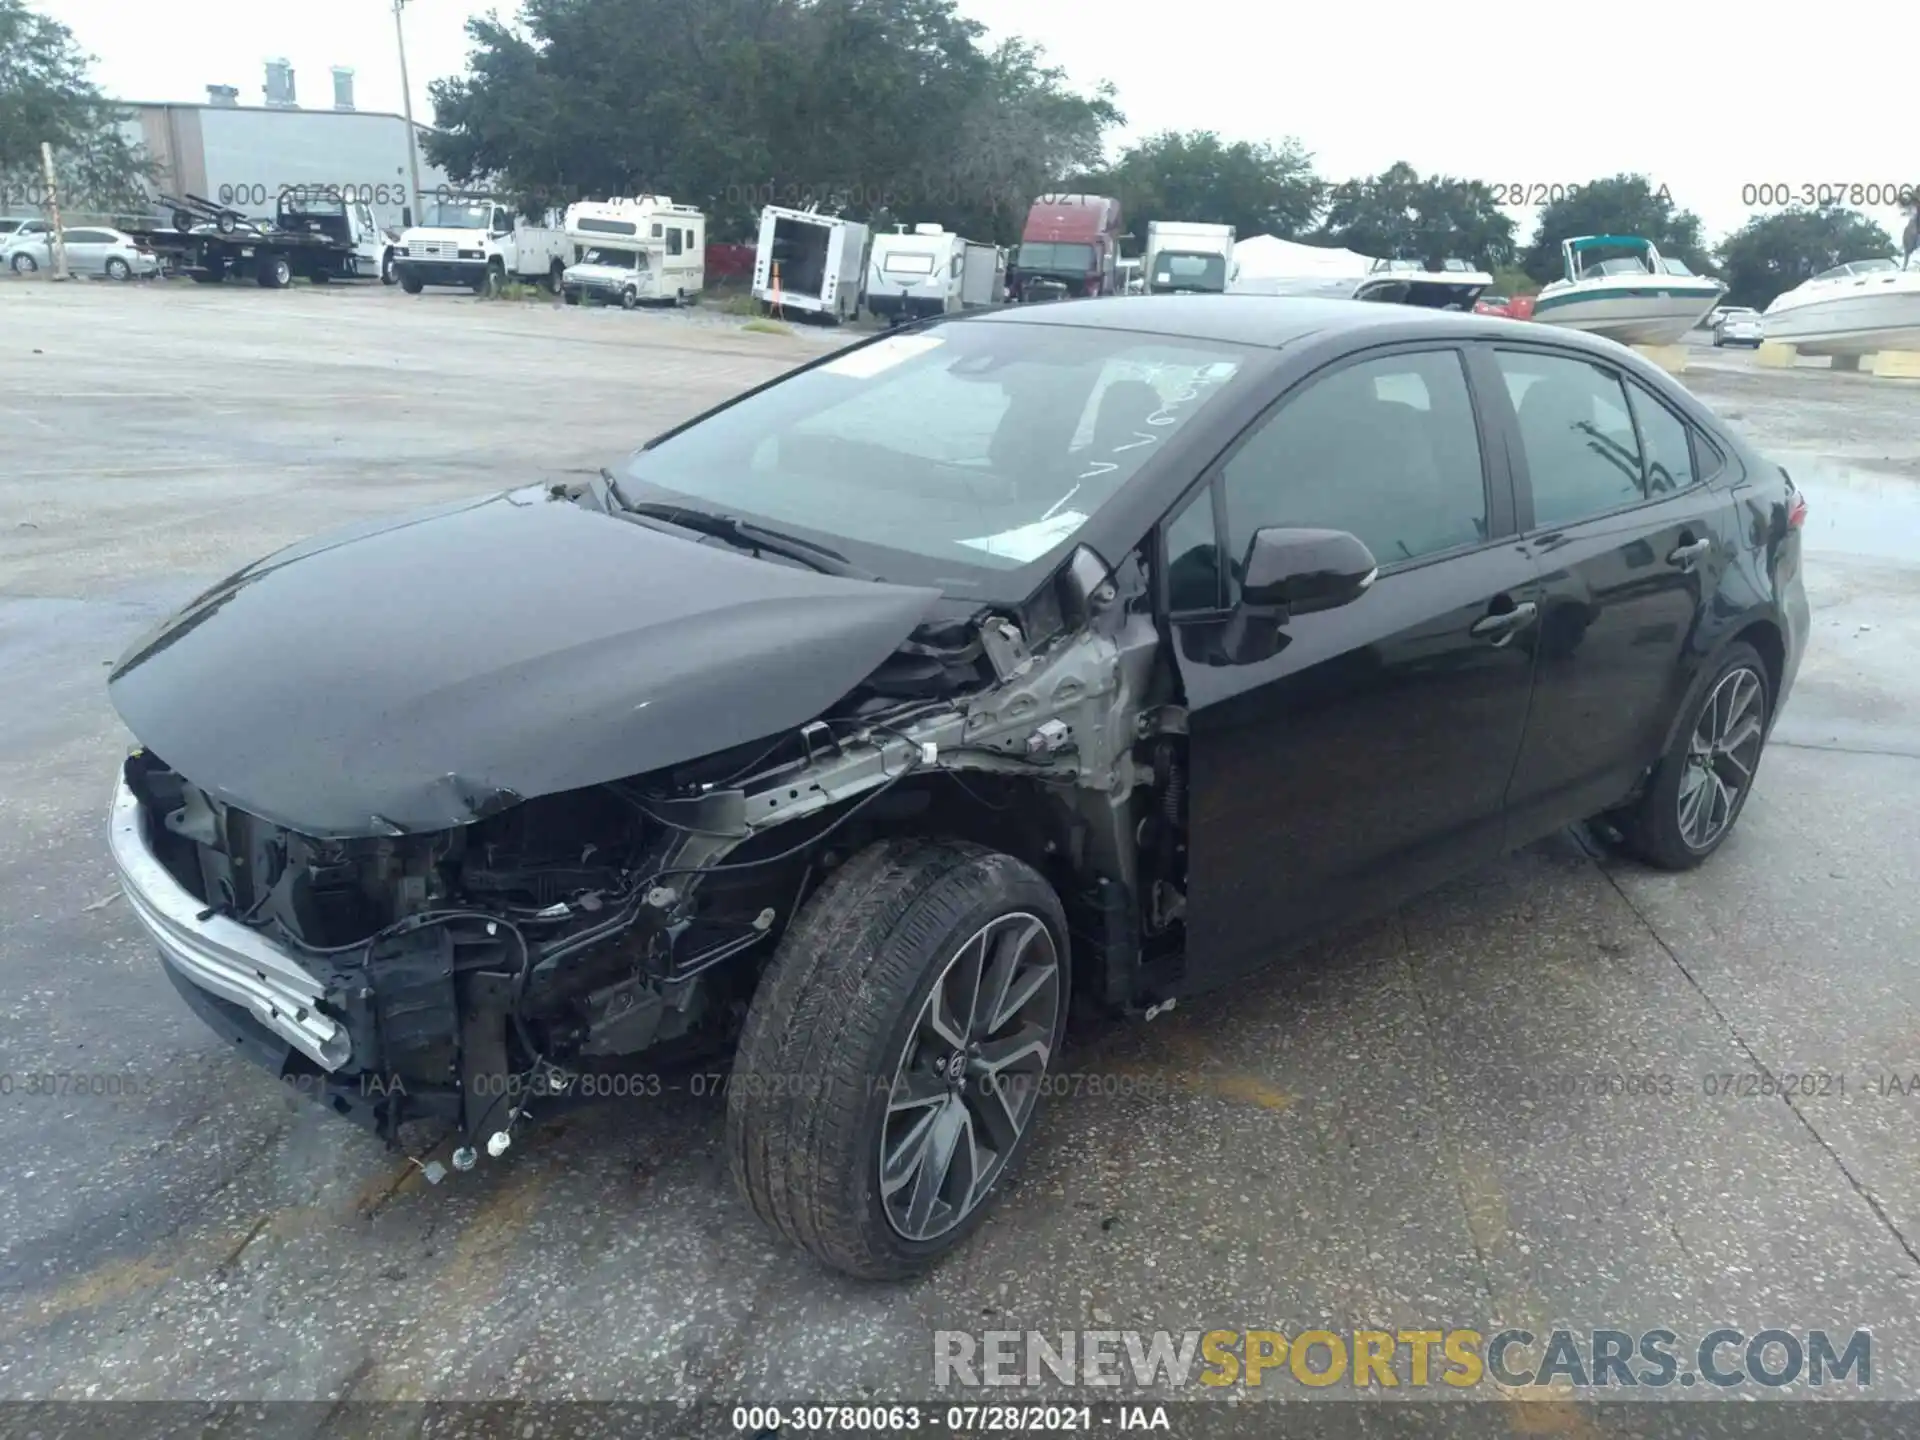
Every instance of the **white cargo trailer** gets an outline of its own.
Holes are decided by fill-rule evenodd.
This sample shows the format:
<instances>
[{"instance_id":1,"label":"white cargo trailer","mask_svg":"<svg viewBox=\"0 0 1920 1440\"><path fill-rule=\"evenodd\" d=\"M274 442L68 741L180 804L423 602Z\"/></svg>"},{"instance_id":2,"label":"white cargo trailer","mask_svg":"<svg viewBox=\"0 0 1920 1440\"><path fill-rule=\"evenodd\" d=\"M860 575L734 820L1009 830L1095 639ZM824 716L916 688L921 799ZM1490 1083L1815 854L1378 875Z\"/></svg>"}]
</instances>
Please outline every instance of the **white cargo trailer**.
<instances>
[{"instance_id":1,"label":"white cargo trailer","mask_svg":"<svg viewBox=\"0 0 1920 1440\"><path fill-rule=\"evenodd\" d=\"M816 315L832 324L855 317L862 302L869 238L866 225L809 210L770 206L763 208L751 291L763 309Z\"/></svg>"}]
</instances>

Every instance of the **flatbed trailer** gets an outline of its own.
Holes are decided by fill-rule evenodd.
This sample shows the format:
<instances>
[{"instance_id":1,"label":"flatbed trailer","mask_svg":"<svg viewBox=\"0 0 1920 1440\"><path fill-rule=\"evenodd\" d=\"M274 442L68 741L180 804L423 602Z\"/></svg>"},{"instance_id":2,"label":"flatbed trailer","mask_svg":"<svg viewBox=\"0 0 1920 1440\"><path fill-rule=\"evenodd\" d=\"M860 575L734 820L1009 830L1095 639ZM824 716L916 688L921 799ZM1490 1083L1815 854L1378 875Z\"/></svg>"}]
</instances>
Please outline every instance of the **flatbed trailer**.
<instances>
[{"instance_id":1,"label":"flatbed trailer","mask_svg":"<svg viewBox=\"0 0 1920 1440\"><path fill-rule=\"evenodd\" d=\"M306 228L293 229L281 221L251 217L196 196L174 197L162 195L159 202L170 209L171 227L130 228L125 232L160 254L165 271L186 274L198 283L219 283L231 276L250 277L263 288L284 288L297 276L317 282L355 278L362 273L358 251L352 241ZM375 270L367 278L382 278Z\"/></svg>"}]
</instances>

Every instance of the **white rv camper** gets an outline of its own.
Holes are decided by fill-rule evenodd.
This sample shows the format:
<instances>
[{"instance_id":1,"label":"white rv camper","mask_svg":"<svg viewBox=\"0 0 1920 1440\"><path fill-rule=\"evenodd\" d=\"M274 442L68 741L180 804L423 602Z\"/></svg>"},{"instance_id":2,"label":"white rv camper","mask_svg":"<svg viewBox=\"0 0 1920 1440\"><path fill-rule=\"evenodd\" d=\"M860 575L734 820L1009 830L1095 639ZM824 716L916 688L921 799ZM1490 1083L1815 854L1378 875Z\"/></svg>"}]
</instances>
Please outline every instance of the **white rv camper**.
<instances>
[{"instance_id":1,"label":"white rv camper","mask_svg":"<svg viewBox=\"0 0 1920 1440\"><path fill-rule=\"evenodd\" d=\"M676 204L666 195L577 202L566 211L565 228L571 260L562 277L562 292L567 303L576 304L583 300L620 304L626 308L656 302L686 305L704 289L705 216L697 208Z\"/></svg>"},{"instance_id":2,"label":"white rv camper","mask_svg":"<svg viewBox=\"0 0 1920 1440\"><path fill-rule=\"evenodd\" d=\"M993 245L970 241L935 224L919 224L912 228L898 227L898 233L874 236L866 287L868 311L895 324L920 317L995 304L1005 283L1001 252Z\"/></svg>"},{"instance_id":3,"label":"white rv camper","mask_svg":"<svg viewBox=\"0 0 1920 1440\"><path fill-rule=\"evenodd\" d=\"M814 314L833 324L856 316L862 300L869 237L866 225L813 211L770 206L763 208L751 291L765 311L776 307L783 313Z\"/></svg>"}]
</instances>

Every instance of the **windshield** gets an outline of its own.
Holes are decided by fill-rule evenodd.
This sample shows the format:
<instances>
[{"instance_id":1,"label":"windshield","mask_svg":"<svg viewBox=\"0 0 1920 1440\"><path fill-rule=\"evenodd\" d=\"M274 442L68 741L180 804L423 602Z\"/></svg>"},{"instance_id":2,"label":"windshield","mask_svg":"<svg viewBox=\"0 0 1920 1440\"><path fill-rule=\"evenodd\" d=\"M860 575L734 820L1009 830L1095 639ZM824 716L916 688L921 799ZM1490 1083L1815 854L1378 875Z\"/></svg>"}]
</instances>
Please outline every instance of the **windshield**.
<instances>
[{"instance_id":1,"label":"windshield","mask_svg":"<svg viewBox=\"0 0 1920 1440\"><path fill-rule=\"evenodd\" d=\"M646 268L643 253L634 250L602 245L577 247L578 264L608 266L625 269L639 269Z\"/></svg>"},{"instance_id":2,"label":"windshield","mask_svg":"<svg viewBox=\"0 0 1920 1440\"><path fill-rule=\"evenodd\" d=\"M630 458L620 478L629 501L654 498L647 487L695 508L803 531L843 550L864 546L939 562L931 583L963 592L978 585L955 569L1009 570L1040 559L1079 530L1175 432L1215 398L1239 369L1245 352L1232 345L1063 326L951 323L932 331L876 341L758 391ZM882 554L861 563L898 579L901 567Z\"/></svg>"},{"instance_id":3,"label":"windshield","mask_svg":"<svg viewBox=\"0 0 1920 1440\"><path fill-rule=\"evenodd\" d=\"M428 226L432 228L488 230L493 207L484 203L468 204L445 202L435 205L429 212Z\"/></svg>"},{"instance_id":4,"label":"windshield","mask_svg":"<svg viewBox=\"0 0 1920 1440\"><path fill-rule=\"evenodd\" d=\"M1028 242L1020 245L1016 264L1022 269L1051 271L1079 275L1091 272L1094 262L1093 246L1086 244L1043 242Z\"/></svg>"},{"instance_id":5,"label":"windshield","mask_svg":"<svg viewBox=\"0 0 1920 1440\"><path fill-rule=\"evenodd\" d=\"M1155 257L1152 284L1157 287L1190 288L1224 292L1226 281L1226 261L1223 255L1186 252L1162 252Z\"/></svg>"}]
</instances>

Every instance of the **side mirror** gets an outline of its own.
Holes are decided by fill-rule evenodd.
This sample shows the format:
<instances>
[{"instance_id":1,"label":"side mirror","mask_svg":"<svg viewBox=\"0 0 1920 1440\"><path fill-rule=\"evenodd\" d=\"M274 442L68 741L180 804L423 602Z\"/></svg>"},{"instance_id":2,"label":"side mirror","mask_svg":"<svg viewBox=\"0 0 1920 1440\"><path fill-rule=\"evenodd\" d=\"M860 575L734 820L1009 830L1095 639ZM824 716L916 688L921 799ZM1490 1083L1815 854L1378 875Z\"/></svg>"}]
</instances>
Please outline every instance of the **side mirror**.
<instances>
[{"instance_id":1,"label":"side mirror","mask_svg":"<svg viewBox=\"0 0 1920 1440\"><path fill-rule=\"evenodd\" d=\"M1241 577L1241 605L1284 612L1279 619L1341 607L1360 598L1372 584L1378 569L1376 560L1363 542L1349 532L1268 527L1256 531L1249 542Z\"/></svg>"},{"instance_id":2,"label":"side mirror","mask_svg":"<svg viewBox=\"0 0 1920 1440\"><path fill-rule=\"evenodd\" d=\"M1241 570L1240 598L1219 633L1213 663L1236 665L1268 660L1286 644L1281 630L1295 616L1335 609L1361 598L1377 576L1377 562L1363 542L1349 532L1268 527L1257 530L1251 538Z\"/></svg>"}]
</instances>

